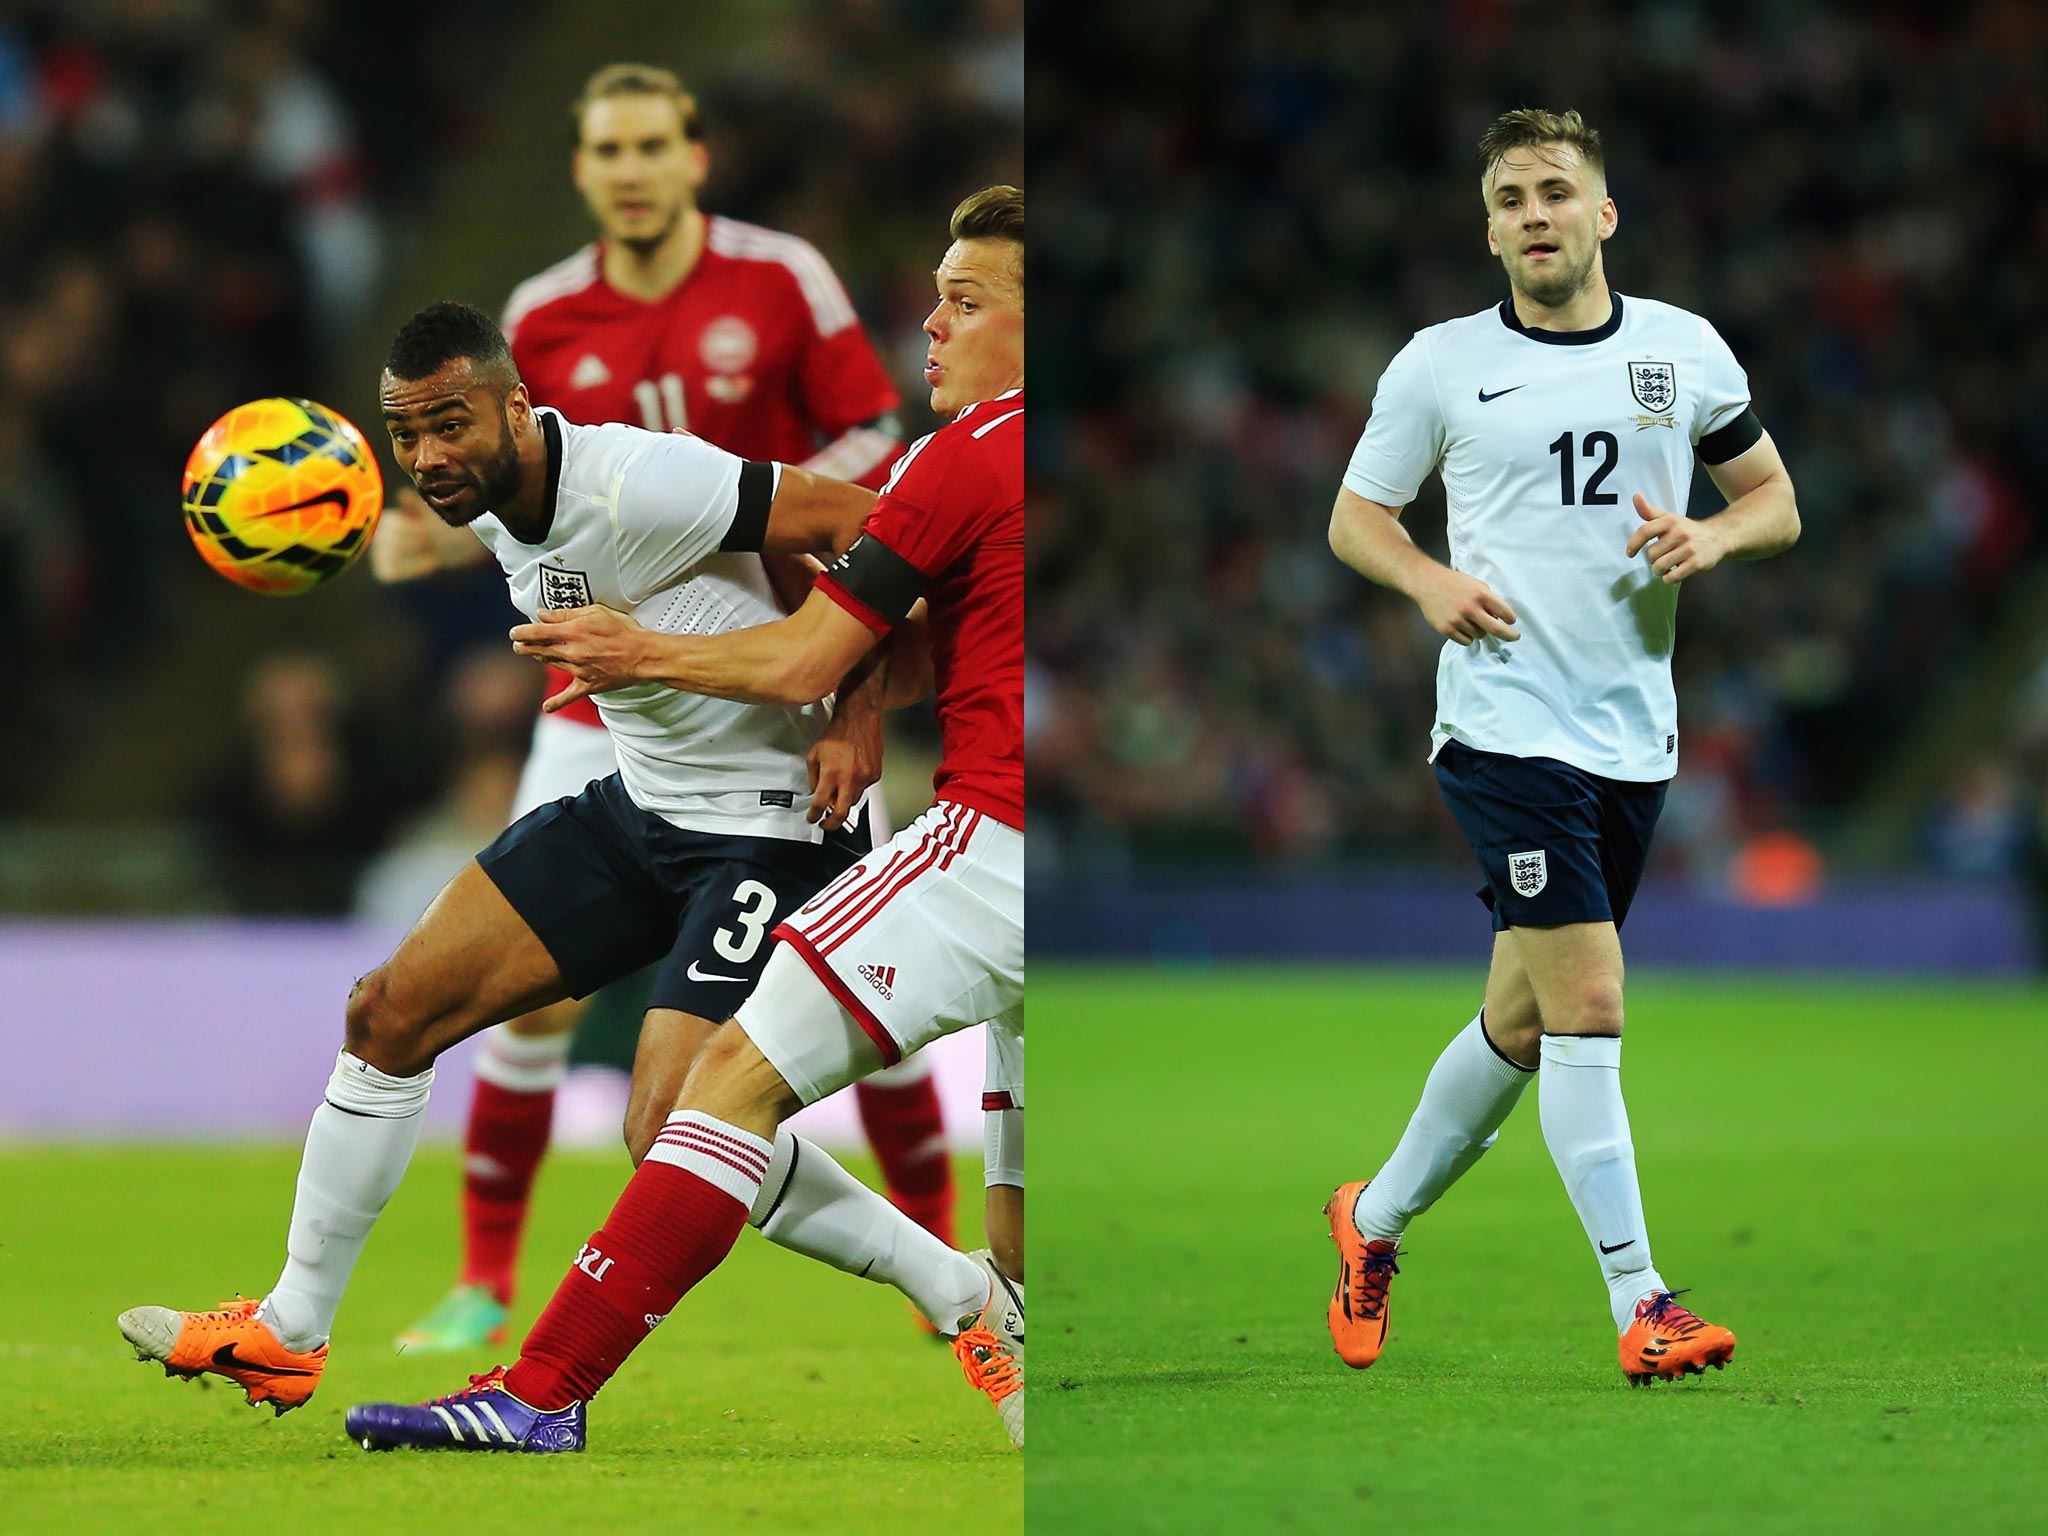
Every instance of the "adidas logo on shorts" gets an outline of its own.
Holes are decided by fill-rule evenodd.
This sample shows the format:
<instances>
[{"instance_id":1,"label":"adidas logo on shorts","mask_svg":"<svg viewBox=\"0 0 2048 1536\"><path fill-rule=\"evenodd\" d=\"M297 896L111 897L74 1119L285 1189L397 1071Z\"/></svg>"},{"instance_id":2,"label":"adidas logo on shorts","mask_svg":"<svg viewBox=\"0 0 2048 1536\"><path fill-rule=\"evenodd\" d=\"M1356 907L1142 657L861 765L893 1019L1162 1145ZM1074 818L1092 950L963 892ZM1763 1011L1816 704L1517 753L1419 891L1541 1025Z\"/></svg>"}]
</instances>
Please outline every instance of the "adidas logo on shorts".
<instances>
[{"instance_id":1,"label":"adidas logo on shorts","mask_svg":"<svg viewBox=\"0 0 2048 1536\"><path fill-rule=\"evenodd\" d=\"M896 967L871 964L864 964L857 968L858 974L878 991L885 1000L893 999L893 985L896 975Z\"/></svg>"}]
</instances>

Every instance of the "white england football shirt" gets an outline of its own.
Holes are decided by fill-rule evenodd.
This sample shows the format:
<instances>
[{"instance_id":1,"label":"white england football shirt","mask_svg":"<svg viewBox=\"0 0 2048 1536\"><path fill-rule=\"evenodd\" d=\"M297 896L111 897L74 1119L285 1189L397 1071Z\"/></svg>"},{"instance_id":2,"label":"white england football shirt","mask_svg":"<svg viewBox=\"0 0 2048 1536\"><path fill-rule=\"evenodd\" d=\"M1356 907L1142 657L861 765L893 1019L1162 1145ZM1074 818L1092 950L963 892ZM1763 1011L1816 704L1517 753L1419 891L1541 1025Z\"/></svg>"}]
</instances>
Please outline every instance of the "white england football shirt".
<instances>
[{"instance_id":1,"label":"white england football shirt","mask_svg":"<svg viewBox=\"0 0 2048 1536\"><path fill-rule=\"evenodd\" d=\"M1443 645L1431 758L1447 740L1514 756L1555 758L1612 779L1655 782L1676 772L1677 720L1670 670L1678 591L1624 550L1641 520L1631 502L1638 491L1656 508L1685 509L1697 447L1707 463L1733 457L1756 439L1741 426L1751 399L1745 374L1722 339L1704 319L1671 305L1615 294L1610 322L1586 332L1548 332L1521 328L1508 303L1420 331L1389 363L1342 483L1357 495L1396 509L1407 505L1429 473L1440 468L1447 494L1450 565L1485 581L1515 611L1522 639Z\"/></svg>"},{"instance_id":2,"label":"white england football shirt","mask_svg":"<svg viewBox=\"0 0 2048 1536\"><path fill-rule=\"evenodd\" d=\"M580 426L543 407L536 411L546 442L553 511L548 531L538 544L521 544L493 514L480 515L471 525L505 570L513 604L530 618L539 610L603 603L662 633L719 634L783 617L758 553L719 553L738 506L741 459L699 438L615 424ZM810 796L806 757L830 717L823 704L799 708L743 704L642 683L595 696L617 754L621 779L634 804L688 830L817 842L823 831L805 820Z\"/></svg>"}]
</instances>

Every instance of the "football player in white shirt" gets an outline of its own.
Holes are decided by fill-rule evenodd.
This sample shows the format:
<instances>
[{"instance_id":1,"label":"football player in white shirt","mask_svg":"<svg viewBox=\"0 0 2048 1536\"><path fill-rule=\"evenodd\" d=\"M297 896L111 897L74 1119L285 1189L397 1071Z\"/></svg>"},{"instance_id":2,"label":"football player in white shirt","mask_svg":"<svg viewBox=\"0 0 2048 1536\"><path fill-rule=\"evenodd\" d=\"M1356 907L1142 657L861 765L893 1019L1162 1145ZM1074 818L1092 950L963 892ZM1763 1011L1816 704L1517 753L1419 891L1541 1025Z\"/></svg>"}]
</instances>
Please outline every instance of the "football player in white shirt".
<instances>
[{"instance_id":1,"label":"football player in white shirt","mask_svg":"<svg viewBox=\"0 0 2048 1536\"><path fill-rule=\"evenodd\" d=\"M449 883L385 963L359 981L347 1001L346 1041L305 1141L283 1272L268 1296L197 1313L146 1305L121 1314L120 1327L140 1355L176 1375L222 1374L280 1413L305 1403L320 1381L335 1313L358 1255L411 1159L439 1053L487 1026L661 962L649 1009L650 1033L686 1053L681 1060L635 1063L674 1086L711 1030L750 992L767 960L769 928L856 859L810 821L809 750L827 724L824 708L741 704L647 683L599 697L621 771L520 818ZM530 403L496 322L468 306L440 303L419 312L397 334L381 384L385 419L398 460L444 523L470 526L498 558L521 611L601 603L661 632L713 635L782 618L759 552L838 552L850 545L876 499L873 492L786 465L742 460L697 438L620 425L578 426ZM901 1289L947 1335L990 1305L994 1285L981 1264L943 1244L811 1145L783 1132L777 1137L749 1218L773 1241ZM640 1155L663 1128L670 1100L662 1097L632 1139Z\"/></svg>"},{"instance_id":2,"label":"football player in white shirt","mask_svg":"<svg viewBox=\"0 0 2048 1536\"><path fill-rule=\"evenodd\" d=\"M1332 514L1332 550L1365 577L1406 594L1444 637L1431 755L1444 796L1477 854L1496 938L1481 1012L1441 1053L1396 1150L1371 1180L1340 1185L1326 1209L1342 1266L1327 1318L1339 1356L1356 1368L1372 1364L1386 1339L1389 1288L1403 1231L1482 1155L1538 1068L1541 1129L1602 1269L1627 1379L1634 1384L1725 1365L1736 1338L1679 1305L1653 1264L1619 1078L1624 973L1619 937L1678 752L1670 662L1679 585L1731 559L1759 559L1788 549L1800 531L1792 484L1777 451L1753 414L1744 373L1707 321L1671 306L1611 291L1601 257L1619 216L1607 192L1600 138L1577 114L1518 109L1495 122L1479 144L1488 247L1503 263L1511 294L1498 307L1420 331L1387 367ZM1400 513L1432 470L1442 472L1448 506L1449 566L1422 553L1399 523ZM1729 505L1695 522L1683 511L1697 457Z\"/></svg>"}]
</instances>

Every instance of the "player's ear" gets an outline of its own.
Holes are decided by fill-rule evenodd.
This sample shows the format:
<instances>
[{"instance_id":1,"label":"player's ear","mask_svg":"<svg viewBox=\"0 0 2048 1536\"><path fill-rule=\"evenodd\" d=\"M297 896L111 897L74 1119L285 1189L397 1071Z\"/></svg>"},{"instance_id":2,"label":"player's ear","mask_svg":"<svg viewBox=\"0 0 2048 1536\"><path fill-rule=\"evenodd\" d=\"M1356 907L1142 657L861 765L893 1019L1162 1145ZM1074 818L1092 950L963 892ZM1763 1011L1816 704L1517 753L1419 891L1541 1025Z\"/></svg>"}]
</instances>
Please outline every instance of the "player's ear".
<instances>
[{"instance_id":1,"label":"player's ear","mask_svg":"<svg viewBox=\"0 0 2048 1536\"><path fill-rule=\"evenodd\" d=\"M1602 242L1612 237L1618 227L1618 207L1611 197L1604 197L1600 206L1600 222L1598 237Z\"/></svg>"}]
</instances>

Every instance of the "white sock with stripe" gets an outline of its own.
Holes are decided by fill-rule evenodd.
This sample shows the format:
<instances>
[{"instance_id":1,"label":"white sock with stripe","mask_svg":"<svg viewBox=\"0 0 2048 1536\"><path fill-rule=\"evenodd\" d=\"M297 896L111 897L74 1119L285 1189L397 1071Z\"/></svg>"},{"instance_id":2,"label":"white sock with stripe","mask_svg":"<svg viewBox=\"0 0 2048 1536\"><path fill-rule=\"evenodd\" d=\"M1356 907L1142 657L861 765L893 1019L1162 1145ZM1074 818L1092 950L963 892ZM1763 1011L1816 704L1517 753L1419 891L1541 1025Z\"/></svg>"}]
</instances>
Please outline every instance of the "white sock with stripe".
<instances>
[{"instance_id":1,"label":"white sock with stripe","mask_svg":"<svg viewBox=\"0 0 2048 1536\"><path fill-rule=\"evenodd\" d=\"M748 1218L769 1240L854 1275L897 1287L944 1334L956 1333L963 1315L980 1312L988 1300L989 1282L980 1267L907 1217L887 1199L858 1180L815 1145L783 1129L777 1132L770 1166Z\"/></svg>"},{"instance_id":2,"label":"white sock with stripe","mask_svg":"<svg viewBox=\"0 0 2048 1536\"><path fill-rule=\"evenodd\" d=\"M371 1229L401 1180L416 1145L434 1074L433 1069L405 1079L385 1074L345 1050L340 1053L323 1102L314 1113L302 1157L288 1239L288 1259L261 1312L261 1318L287 1349L306 1352L327 1342L342 1295Z\"/></svg>"},{"instance_id":3,"label":"white sock with stripe","mask_svg":"<svg viewBox=\"0 0 2048 1536\"><path fill-rule=\"evenodd\" d=\"M1493 1145L1499 1129L1536 1073L1508 1061L1485 1034L1483 1010L1446 1046L1429 1073L1419 1102L1392 1155L1358 1197L1353 1219L1368 1238L1398 1240L1412 1219L1425 1211Z\"/></svg>"},{"instance_id":4,"label":"white sock with stripe","mask_svg":"<svg viewBox=\"0 0 2048 1536\"><path fill-rule=\"evenodd\" d=\"M1653 1265L1635 1165L1628 1119L1619 1081L1620 1037L1546 1034L1542 1036L1539 1110L1544 1138L1600 1264L1617 1330L1626 1330L1638 1299L1666 1287Z\"/></svg>"}]
</instances>

